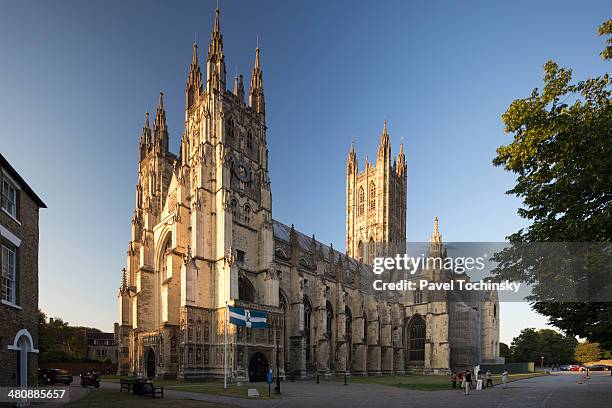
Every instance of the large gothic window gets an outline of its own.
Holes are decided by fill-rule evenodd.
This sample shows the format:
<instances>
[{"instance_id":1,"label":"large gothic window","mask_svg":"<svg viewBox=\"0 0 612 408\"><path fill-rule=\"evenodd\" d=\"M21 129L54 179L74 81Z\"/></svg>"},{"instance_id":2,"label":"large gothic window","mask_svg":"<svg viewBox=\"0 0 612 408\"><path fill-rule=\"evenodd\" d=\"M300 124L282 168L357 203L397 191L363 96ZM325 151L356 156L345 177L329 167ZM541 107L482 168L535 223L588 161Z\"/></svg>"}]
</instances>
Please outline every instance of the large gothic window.
<instances>
[{"instance_id":1,"label":"large gothic window","mask_svg":"<svg viewBox=\"0 0 612 408\"><path fill-rule=\"evenodd\" d=\"M369 201L369 210L371 211L375 210L376 206L376 187L374 182L370 182Z\"/></svg>"},{"instance_id":2,"label":"large gothic window","mask_svg":"<svg viewBox=\"0 0 612 408\"><path fill-rule=\"evenodd\" d=\"M357 260L362 260L363 262L364 253L364 249L363 242L361 241L359 241L358 245L357 256Z\"/></svg>"},{"instance_id":3,"label":"large gothic window","mask_svg":"<svg viewBox=\"0 0 612 408\"><path fill-rule=\"evenodd\" d=\"M248 279L243 277L239 279L239 299L250 302L255 302L255 291L253 286Z\"/></svg>"},{"instance_id":4,"label":"large gothic window","mask_svg":"<svg viewBox=\"0 0 612 408\"><path fill-rule=\"evenodd\" d=\"M326 302L326 332L330 338L332 337L333 323L334 316L333 311L333 309L330 303L331 302Z\"/></svg>"},{"instance_id":5,"label":"large gothic window","mask_svg":"<svg viewBox=\"0 0 612 408\"><path fill-rule=\"evenodd\" d=\"M170 235L166 240L161 253L161 263L160 267L161 277L162 284L168 277L167 264L168 266L168 258L170 255L172 243L172 239Z\"/></svg>"},{"instance_id":6,"label":"large gothic window","mask_svg":"<svg viewBox=\"0 0 612 408\"><path fill-rule=\"evenodd\" d=\"M312 358L311 349L311 323L312 307L308 299L305 296L303 301L304 305L304 324L305 346L305 354L306 362L311 362Z\"/></svg>"},{"instance_id":7,"label":"large gothic window","mask_svg":"<svg viewBox=\"0 0 612 408\"><path fill-rule=\"evenodd\" d=\"M352 314L350 308L347 306L345 306L345 336L347 343L348 347L347 354L347 370L350 370L351 366L352 358Z\"/></svg>"},{"instance_id":8,"label":"large gothic window","mask_svg":"<svg viewBox=\"0 0 612 408\"><path fill-rule=\"evenodd\" d=\"M409 361L424 361L425 357L425 338L426 326L425 322L421 316L415 315L410 322L408 328L409 350Z\"/></svg>"},{"instance_id":9,"label":"large gothic window","mask_svg":"<svg viewBox=\"0 0 612 408\"><path fill-rule=\"evenodd\" d=\"M363 187L359 187L358 204L358 215L360 216L364 214L365 208L365 191Z\"/></svg>"}]
</instances>

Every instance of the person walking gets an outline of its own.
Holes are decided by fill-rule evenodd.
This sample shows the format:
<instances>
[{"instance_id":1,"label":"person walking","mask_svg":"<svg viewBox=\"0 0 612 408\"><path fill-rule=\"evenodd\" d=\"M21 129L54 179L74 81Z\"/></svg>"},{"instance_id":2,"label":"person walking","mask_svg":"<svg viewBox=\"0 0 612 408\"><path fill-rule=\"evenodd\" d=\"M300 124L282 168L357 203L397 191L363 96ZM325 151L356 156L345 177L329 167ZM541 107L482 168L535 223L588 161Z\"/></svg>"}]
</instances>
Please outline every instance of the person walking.
<instances>
[{"instance_id":1,"label":"person walking","mask_svg":"<svg viewBox=\"0 0 612 408\"><path fill-rule=\"evenodd\" d=\"M477 374L476 390L482 390L483 386L483 376L482 371L479 370Z\"/></svg>"},{"instance_id":2,"label":"person walking","mask_svg":"<svg viewBox=\"0 0 612 408\"><path fill-rule=\"evenodd\" d=\"M504 388L508 388L507 386L508 382L508 378L509 374L507 369L504 369L501 379L504 386Z\"/></svg>"},{"instance_id":3,"label":"person walking","mask_svg":"<svg viewBox=\"0 0 612 408\"><path fill-rule=\"evenodd\" d=\"M456 389L457 385L457 373L454 371L453 370L451 377L452 385L453 389Z\"/></svg>"},{"instance_id":4,"label":"person walking","mask_svg":"<svg viewBox=\"0 0 612 408\"><path fill-rule=\"evenodd\" d=\"M491 387L493 386L492 379L492 374L490 370L487 370L485 375L486 379L486 383L485 388L491 386Z\"/></svg>"},{"instance_id":5,"label":"person walking","mask_svg":"<svg viewBox=\"0 0 612 408\"><path fill-rule=\"evenodd\" d=\"M467 384L468 382L468 387L472 388L472 375L470 369L466 370L465 375L464 374Z\"/></svg>"},{"instance_id":6,"label":"person walking","mask_svg":"<svg viewBox=\"0 0 612 408\"><path fill-rule=\"evenodd\" d=\"M466 371L466 373L464 377L465 381L464 388L465 395L469 395L470 391L470 382L468 379L469 376L471 376L471 374L469 374L469 371Z\"/></svg>"}]
</instances>

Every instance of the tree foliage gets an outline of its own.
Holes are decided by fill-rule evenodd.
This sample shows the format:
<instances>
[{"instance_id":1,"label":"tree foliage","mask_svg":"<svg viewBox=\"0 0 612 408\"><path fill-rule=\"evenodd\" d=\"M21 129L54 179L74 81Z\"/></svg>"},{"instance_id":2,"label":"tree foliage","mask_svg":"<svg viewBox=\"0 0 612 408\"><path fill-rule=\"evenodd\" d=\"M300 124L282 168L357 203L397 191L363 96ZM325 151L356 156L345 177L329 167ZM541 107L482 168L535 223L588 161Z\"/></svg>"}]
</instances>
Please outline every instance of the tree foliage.
<instances>
[{"instance_id":1,"label":"tree foliage","mask_svg":"<svg viewBox=\"0 0 612 408\"><path fill-rule=\"evenodd\" d=\"M577 342L575 338L571 336L565 336L553 330L547 329L542 329L538 331L532 328L528 328L521 331L520 335L514 338L511 344L510 351L512 361L521 362L534 362L539 365L542 355L544 358L544 363L548 365L553 364L561 364L575 361L574 353Z\"/></svg>"},{"instance_id":2,"label":"tree foliage","mask_svg":"<svg viewBox=\"0 0 612 408\"><path fill-rule=\"evenodd\" d=\"M71 326L66 322L59 318L47 318L44 312L39 310L39 357L40 361L50 362L86 359L87 353L87 341L86 332L101 332L96 328L76 327Z\"/></svg>"},{"instance_id":3,"label":"tree foliage","mask_svg":"<svg viewBox=\"0 0 612 408\"><path fill-rule=\"evenodd\" d=\"M514 246L523 243L607 243L601 251L601 259L584 255L585 260L596 265L576 276L576 270L568 267L566 276L560 272L565 268L549 268L550 275L542 274L540 259L525 257L524 251L506 250L495 256L501 267L494 271L497 278L521 281L533 285L533 306L536 311L549 317L550 324L569 334L612 345L612 307L607 301L598 300L603 288L612 283L609 259L612 239L612 113L611 94L612 82L608 74L578 82L572 81L572 69L559 67L553 60L544 64L544 83L542 89L535 88L530 96L513 101L502 117L506 132L514 136L510 144L498 148L493 164L516 174L516 185L506 193L522 198L523 206L517 211L520 216L531 221L531 225L507 237ZM560 295L552 302L550 296L539 296L581 284L585 296L579 301L567 302ZM600 35L612 35L612 20L608 20L599 29ZM612 39L608 38L607 47L601 54L604 59L612 59ZM567 260L573 267L579 259L573 253ZM549 279L544 287L543 276ZM552 286L550 279L557 279ZM561 279L566 279L564 288Z\"/></svg>"},{"instance_id":4,"label":"tree foliage","mask_svg":"<svg viewBox=\"0 0 612 408\"><path fill-rule=\"evenodd\" d=\"M575 351L575 358L577 362L584 363L591 362L597 360L601 357L602 352L599 346L599 343L582 342L577 344Z\"/></svg>"}]
</instances>

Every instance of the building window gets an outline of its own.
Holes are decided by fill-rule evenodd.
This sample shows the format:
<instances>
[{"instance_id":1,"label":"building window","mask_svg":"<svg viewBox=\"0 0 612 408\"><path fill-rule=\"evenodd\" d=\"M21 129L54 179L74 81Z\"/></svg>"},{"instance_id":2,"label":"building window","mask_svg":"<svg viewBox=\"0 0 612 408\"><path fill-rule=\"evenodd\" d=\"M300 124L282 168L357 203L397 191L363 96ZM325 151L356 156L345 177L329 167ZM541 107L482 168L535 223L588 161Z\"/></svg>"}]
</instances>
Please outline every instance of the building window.
<instances>
[{"instance_id":1,"label":"building window","mask_svg":"<svg viewBox=\"0 0 612 408\"><path fill-rule=\"evenodd\" d=\"M249 280L245 278L239 278L239 299L244 301L253 302L255 301L255 292L253 287Z\"/></svg>"},{"instance_id":2,"label":"building window","mask_svg":"<svg viewBox=\"0 0 612 408\"><path fill-rule=\"evenodd\" d=\"M236 253L237 253L236 258L236 259L239 263L243 263L245 260L245 252L241 250L237 250Z\"/></svg>"},{"instance_id":3,"label":"building window","mask_svg":"<svg viewBox=\"0 0 612 408\"><path fill-rule=\"evenodd\" d=\"M416 315L411 321L408 328L409 340L409 361L424 361L425 357L425 328L426 330L425 322L420 316Z\"/></svg>"},{"instance_id":4,"label":"building window","mask_svg":"<svg viewBox=\"0 0 612 408\"><path fill-rule=\"evenodd\" d=\"M248 131L247 135L247 139L246 144L248 150L251 150L253 147L253 136L252 131Z\"/></svg>"},{"instance_id":5,"label":"building window","mask_svg":"<svg viewBox=\"0 0 612 408\"><path fill-rule=\"evenodd\" d=\"M250 223L250 218L251 210L249 205L247 203L244 207L244 221L247 225L248 224Z\"/></svg>"},{"instance_id":6,"label":"building window","mask_svg":"<svg viewBox=\"0 0 612 408\"><path fill-rule=\"evenodd\" d=\"M333 322L334 317L332 305L328 302L326 302L326 332L330 339L332 338Z\"/></svg>"},{"instance_id":7,"label":"building window","mask_svg":"<svg viewBox=\"0 0 612 408\"><path fill-rule=\"evenodd\" d=\"M363 187L359 187L358 204L358 215L360 216L364 214L365 206L365 191Z\"/></svg>"},{"instance_id":8,"label":"building window","mask_svg":"<svg viewBox=\"0 0 612 408\"><path fill-rule=\"evenodd\" d=\"M494 305L493 310L493 315L495 319L497 316L497 305Z\"/></svg>"},{"instance_id":9,"label":"building window","mask_svg":"<svg viewBox=\"0 0 612 408\"><path fill-rule=\"evenodd\" d=\"M226 130L228 138L229 139L233 139L234 135L234 127L233 122L231 118L228 118L226 122Z\"/></svg>"},{"instance_id":10,"label":"building window","mask_svg":"<svg viewBox=\"0 0 612 408\"><path fill-rule=\"evenodd\" d=\"M311 349L311 320L312 308L307 298L305 297L303 302L304 304L304 324L305 346L305 356L306 362L311 362L312 358Z\"/></svg>"},{"instance_id":11,"label":"building window","mask_svg":"<svg viewBox=\"0 0 612 408\"><path fill-rule=\"evenodd\" d=\"M2 286L2 300L16 305L16 252L15 248L4 245L1 246L0 260L1 264Z\"/></svg>"},{"instance_id":12,"label":"building window","mask_svg":"<svg viewBox=\"0 0 612 408\"><path fill-rule=\"evenodd\" d=\"M424 303L423 302L423 297L422 290L418 289L416 289L413 294L414 302L416 304Z\"/></svg>"},{"instance_id":13,"label":"building window","mask_svg":"<svg viewBox=\"0 0 612 408\"><path fill-rule=\"evenodd\" d=\"M1 207L14 218L17 218L17 189L14 184L7 179L3 177L2 184Z\"/></svg>"},{"instance_id":14,"label":"building window","mask_svg":"<svg viewBox=\"0 0 612 408\"><path fill-rule=\"evenodd\" d=\"M232 199L230 203L232 214L234 220L237 220L238 214L237 207L238 209L237 201L234 199Z\"/></svg>"},{"instance_id":15,"label":"building window","mask_svg":"<svg viewBox=\"0 0 612 408\"><path fill-rule=\"evenodd\" d=\"M369 210L371 211L375 210L376 206L376 187L374 182L371 182L370 186L369 199Z\"/></svg>"}]
</instances>

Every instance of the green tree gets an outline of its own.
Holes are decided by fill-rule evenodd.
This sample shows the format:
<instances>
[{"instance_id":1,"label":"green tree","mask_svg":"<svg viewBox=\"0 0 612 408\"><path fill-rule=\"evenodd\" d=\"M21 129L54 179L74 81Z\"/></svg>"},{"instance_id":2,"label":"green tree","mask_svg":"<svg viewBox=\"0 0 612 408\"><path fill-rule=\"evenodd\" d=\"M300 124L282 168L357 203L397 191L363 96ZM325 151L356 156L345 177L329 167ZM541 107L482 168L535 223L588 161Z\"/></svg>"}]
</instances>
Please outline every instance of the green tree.
<instances>
[{"instance_id":1,"label":"green tree","mask_svg":"<svg viewBox=\"0 0 612 408\"><path fill-rule=\"evenodd\" d=\"M583 342L576 344L575 355L575 360L581 363L585 363L597 360L600 358L602 353L598 343Z\"/></svg>"},{"instance_id":2,"label":"green tree","mask_svg":"<svg viewBox=\"0 0 612 408\"><path fill-rule=\"evenodd\" d=\"M500 342L499 345L499 353L500 357L504 357L507 362L508 362L512 361L510 349L508 345L502 342Z\"/></svg>"},{"instance_id":3,"label":"green tree","mask_svg":"<svg viewBox=\"0 0 612 408\"><path fill-rule=\"evenodd\" d=\"M528 328L521 331L520 335L513 339L510 349L512 361L523 362L533 362L539 364L543 355L545 364L560 364L574 361L574 352L577 342L572 336L565 336L553 330L547 329L542 329L538 331L532 328Z\"/></svg>"},{"instance_id":4,"label":"green tree","mask_svg":"<svg viewBox=\"0 0 612 408\"><path fill-rule=\"evenodd\" d=\"M608 246L601 249L597 256L570 256L563 260L553 259L561 263L546 270L540 269L543 256L525 257L525 250L507 249L496 255L499 267L494 272L497 278L526 282L533 285L532 307L549 318L549 323L568 334L599 342L608 348L612 347L612 306L601 290L612 282L609 259L612 236L612 126L611 81L608 74L573 83L571 69L561 68L552 60L544 64L544 85L541 91L535 88L529 97L515 100L502 116L506 132L514 136L512 143L499 147L493 163L517 175L516 185L506 193L522 198L523 206L518 211L520 216L531 221L531 225L507 237L513 245L528 243L605 242ZM612 35L612 20L608 20L599 29L600 35ZM612 59L612 39L608 38L606 48L601 54L604 59ZM563 296L572 289L581 294L581 298L568 302ZM576 264L592 264L590 268L576 273Z\"/></svg>"}]
</instances>

